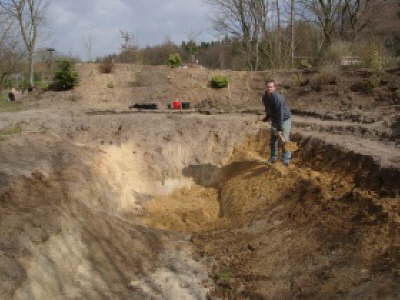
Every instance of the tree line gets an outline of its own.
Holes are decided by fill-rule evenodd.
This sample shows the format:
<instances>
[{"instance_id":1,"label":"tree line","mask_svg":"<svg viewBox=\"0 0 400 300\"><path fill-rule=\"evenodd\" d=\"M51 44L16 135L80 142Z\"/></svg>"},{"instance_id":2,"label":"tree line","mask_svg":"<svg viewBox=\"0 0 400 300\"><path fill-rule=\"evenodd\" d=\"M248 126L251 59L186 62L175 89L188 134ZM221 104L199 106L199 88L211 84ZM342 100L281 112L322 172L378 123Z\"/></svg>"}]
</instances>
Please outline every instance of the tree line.
<instances>
[{"instance_id":1,"label":"tree line","mask_svg":"<svg viewBox=\"0 0 400 300\"><path fill-rule=\"evenodd\" d=\"M178 45L167 39L164 43L155 46L143 48L135 47L132 34L130 38L131 44L123 46L120 54L115 56L116 61L125 62L133 62L156 65L165 63L169 54L173 52L179 53L186 62L198 61L206 67L239 70L257 70L287 68L311 65L336 64L344 56L356 56L367 62L377 55L387 60L386 64L395 63L400 55L400 2L396 0L204 0L216 11L212 21L214 30L222 37L213 42L190 39Z\"/></svg>"},{"instance_id":2,"label":"tree line","mask_svg":"<svg viewBox=\"0 0 400 300\"><path fill-rule=\"evenodd\" d=\"M385 65L396 64L400 56L400 2L396 0L201 0L208 3L214 13L211 22L214 30L220 37L214 41L198 41L194 36L179 44L174 43L169 39L158 45L141 48L136 45L134 35L128 31L120 31L121 45L119 53L110 55L106 58L117 62L156 65L166 64L170 54L178 53L186 63L198 63L209 68L240 70L258 70L303 67L325 64L336 64L344 56L358 56L365 62L372 61L378 56ZM47 8L52 0L0 0L0 87L14 74L23 71L28 74L28 85L33 86L35 82L34 55L38 53L38 46L47 12ZM93 45L91 39L87 39L84 46L91 52ZM52 55L50 51L43 56Z\"/></svg>"}]
</instances>

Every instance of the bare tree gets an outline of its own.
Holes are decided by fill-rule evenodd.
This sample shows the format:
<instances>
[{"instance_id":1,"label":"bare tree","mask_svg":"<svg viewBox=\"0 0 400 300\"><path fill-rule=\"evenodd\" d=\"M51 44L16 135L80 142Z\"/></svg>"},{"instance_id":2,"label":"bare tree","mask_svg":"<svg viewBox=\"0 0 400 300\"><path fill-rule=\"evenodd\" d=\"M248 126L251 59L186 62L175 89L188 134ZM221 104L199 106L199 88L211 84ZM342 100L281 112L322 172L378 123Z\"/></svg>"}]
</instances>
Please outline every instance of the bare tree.
<instances>
[{"instance_id":1,"label":"bare tree","mask_svg":"<svg viewBox=\"0 0 400 300\"><path fill-rule=\"evenodd\" d=\"M15 72L19 71L24 54L20 47L18 39L15 34L15 28L14 24L10 18L6 15L0 13L0 79L0 89L2 88L6 79Z\"/></svg>"},{"instance_id":2,"label":"bare tree","mask_svg":"<svg viewBox=\"0 0 400 300\"><path fill-rule=\"evenodd\" d=\"M216 18L214 20L214 26L215 30L225 35L229 35L242 41L243 51L247 57L247 62L249 70L257 70L259 66L259 48L260 42L265 35L267 27L269 3L269 0L207 0L207 2L216 8L218 13Z\"/></svg>"},{"instance_id":3,"label":"bare tree","mask_svg":"<svg viewBox=\"0 0 400 300\"><path fill-rule=\"evenodd\" d=\"M276 8L277 26L277 53L281 54L282 42L281 25L281 14L280 9L279 0L274 1L276 2ZM279 66L281 63L281 56L279 60Z\"/></svg>"},{"instance_id":4,"label":"bare tree","mask_svg":"<svg viewBox=\"0 0 400 300\"><path fill-rule=\"evenodd\" d=\"M383 4L383 2L379 0L371 1L373 0L345 0L342 7L341 20L341 34L342 38L347 38L352 41L356 39L358 34L366 28L370 23L374 14L374 8L378 8L379 4Z\"/></svg>"},{"instance_id":5,"label":"bare tree","mask_svg":"<svg viewBox=\"0 0 400 300\"><path fill-rule=\"evenodd\" d=\"M290 27L291 37L290 39L291 43L290 47L291 61L291 65L293 68L294 64L295 48L295 14L296 6L295 8L296 2L295 0L291 0L290 5Z\"/></svg>"},{"instance_id":6,"label":"bare tree","mask_svg":"<svg viewBox=\"0 0 400 300\"><path fill-rule=\"evenodd\" d=\"M22 51L19 51L10 47L6 47L2 46L0 50L0 87L3 87L5 81L10 75L14 74L20 70L22 66L22 62L24 55Z\"/></svg>"},{"instance_id":7,"label":"bare tree","mask_svg":"<svg viewBox=\"0 0 400 300\"><path fill-rule=\"evenodd\" d=\"M94 38L92 34L89 34L83 37L83 45L86 52L86 57L89 62L92 62L93 60L93 50Z\"/></svg>"},{"instance_id":8,"label":"bare tree","mask_svg":"<svg viewBox=\"0 0 400 300\"><path fill-rule=\"evenodd\" d=\"M133 32L126 31L120 30L120 35L122 40L121 47L123 49L128 49L134 47L135 47L135 36Z\"/></svg>"},{"instance_id":9,"label":"bare tree","mask_svg":"<svg viewBox=\"0 0 400 300\"><path fill-rule=\"evenodd\" d=\"M121 52L118 57L118 61L124 63L133 63L137 61L138 57L138 48L136 44L135 36L133 32L126 31L120 30L121 44Z\"/></svg>"},{"instance_id":10,"label":"bare tree","mask_svg":"<svg viewBox=\"0 0 400 300\"><path fill-rule=\"evenodd\" d=\"M304 10L303 17L308 20L314 21L319 27L321 31L321 35L322 39L320 49L320 54L323 54L329 47L335 38L354 42L359 34L371 24L373 19L380 18L376 12L382 10L382 6L388 1L384 0L298 0Z\"/></svg>"},{"instance_id":11,"label":"bare tree","mask_svg":"<svg viewBox=\"0 0 400 300\"><path fill-rule=\"evenodd\" d=\"M267 28L267 24L268 8L269 1L259 0L249 0L248 5L249 15L250 13L249 23L250 33L247 47L250 51L248 58L248 64L251 70L259 70L260 52L260 44L266 35Z\"/></svg>"},{"instance_id":12,"label":"bare tree","mask_svg":"<svg viewBox=\"0 0 400 300\"><path fill-rule=\"evenodd\" d=\"M30 86L34 86L34 71L33 56L37 45L40 27L43 23L46 10L50 0L0 0L0 7L6 15L14 19L15 19L18 24L21 36L27 52L28 58Z\"/></svg>"},{"instance_id":13,"label":"bare tree","mask_svg":"<svg viewBox=\"0 0 400 300\"><path fill-rule=\"evenodd\" d=\"M322 36L322 40L320 48L320 54L324 53L327 48L331 45L337 31L338 25L340 21L340 13L344 4L344 0L301 0L299 1L306 10L304 16L310 19L318 24L320 28Z\"/></svg>"}]
</instances>

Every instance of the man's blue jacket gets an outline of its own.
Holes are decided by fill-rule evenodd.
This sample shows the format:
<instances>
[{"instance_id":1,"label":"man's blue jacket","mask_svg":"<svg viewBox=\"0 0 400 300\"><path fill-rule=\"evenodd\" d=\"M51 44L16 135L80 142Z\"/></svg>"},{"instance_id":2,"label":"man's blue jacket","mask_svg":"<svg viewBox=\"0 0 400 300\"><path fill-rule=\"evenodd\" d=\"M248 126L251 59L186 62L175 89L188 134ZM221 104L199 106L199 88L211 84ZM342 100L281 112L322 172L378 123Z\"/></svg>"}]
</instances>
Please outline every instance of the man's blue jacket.
<instances>
[{"instance_id":1,"label":"man's blue jacket","mask_svg":"<svg viewBox=\"0 0 400 300\"><path fill-rule=\"evenodd\" d=\"M291 112L285 100L284 96L277 93L267 94L266 92L262 98L262 101L265 107L266 119L271 119L272 126L278 130L278 131L282 131L282 123L291 117Z\"/></svg>"}]
</instances>

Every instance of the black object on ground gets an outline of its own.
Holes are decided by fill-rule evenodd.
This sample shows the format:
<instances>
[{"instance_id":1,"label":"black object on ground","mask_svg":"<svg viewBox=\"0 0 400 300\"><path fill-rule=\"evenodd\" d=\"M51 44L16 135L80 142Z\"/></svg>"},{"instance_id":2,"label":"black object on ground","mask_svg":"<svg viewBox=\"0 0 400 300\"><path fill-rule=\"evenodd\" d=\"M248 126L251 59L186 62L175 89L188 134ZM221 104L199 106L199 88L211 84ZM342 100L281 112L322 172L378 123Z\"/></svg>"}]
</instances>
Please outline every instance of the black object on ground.
<instances>
[{"instance_id":1,"label":"black object on ground","mask_svg":"<svg viewBox=\"0 0 400 300\"><path fill-rule=\"evenodd\" d=\"M190 109L190 102L182 102L182 109Z\"/></svg>"},{"instance_id":2,"label":"black object on ground","mask_svg":"<svg viewBox=\"0 0 400 300\"><path fill-rule=\"evenodd\" d=\"M131 105L130 104L129 109L137 108L135 109L143 109L154 110L158 109L158 105L153 103L148 103L150 104L137 104Z\"/></svg>"},{"instance_id":3,"label":"black object on ground","mask_svg":"<svg viewBox=\"0 0 400 300\"><path fill-rule=\"evenodd\" d=\"M8 95L8 100L11 102L15 102L16 98L14 93L13 92L9 92Z\"/></svg>"}]
</instances>

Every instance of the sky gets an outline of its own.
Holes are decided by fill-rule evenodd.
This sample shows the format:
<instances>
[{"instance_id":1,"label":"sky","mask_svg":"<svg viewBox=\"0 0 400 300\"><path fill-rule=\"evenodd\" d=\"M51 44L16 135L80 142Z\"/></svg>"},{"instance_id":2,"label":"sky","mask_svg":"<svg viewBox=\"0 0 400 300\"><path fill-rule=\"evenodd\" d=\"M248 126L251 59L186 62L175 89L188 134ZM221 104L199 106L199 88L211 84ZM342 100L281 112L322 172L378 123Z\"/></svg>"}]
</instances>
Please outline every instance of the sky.
<instances>
[{"instance_id":1,"label":"sky","mask_svg":"<svg viewBox=\"0 0 400 300\"><path fill-rule=\"evenodd\" d=\"M45 41L41 42L43 47L51 47L62 53L77 56L85 60L89 58L89 52L85 46L85 41L92 40L92 58L118 52L121 44L120 30L131 32L135 34L136 43L141 47L163 43L168 38L177 43L192 38L198 41L215 39L215 34L212 29L210 19L212 12L212 8L206 4L204 0L51 0L47 13Z\"/></svg>"}]
</instances>

